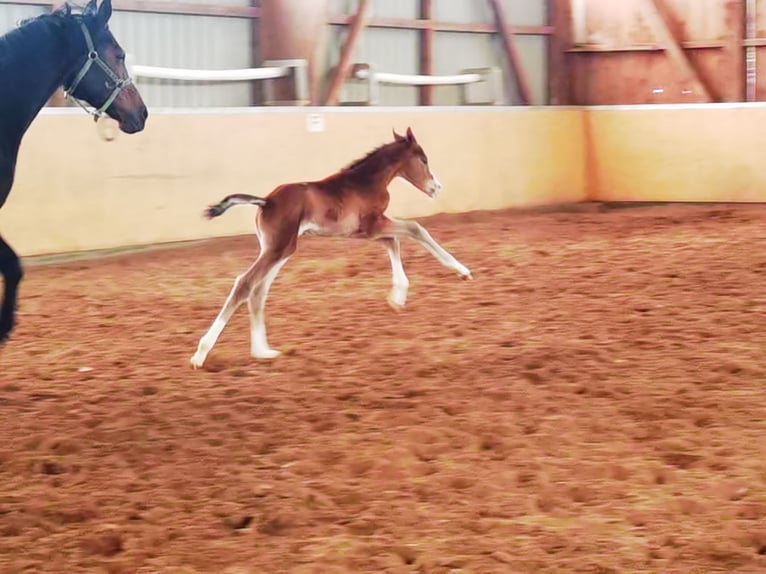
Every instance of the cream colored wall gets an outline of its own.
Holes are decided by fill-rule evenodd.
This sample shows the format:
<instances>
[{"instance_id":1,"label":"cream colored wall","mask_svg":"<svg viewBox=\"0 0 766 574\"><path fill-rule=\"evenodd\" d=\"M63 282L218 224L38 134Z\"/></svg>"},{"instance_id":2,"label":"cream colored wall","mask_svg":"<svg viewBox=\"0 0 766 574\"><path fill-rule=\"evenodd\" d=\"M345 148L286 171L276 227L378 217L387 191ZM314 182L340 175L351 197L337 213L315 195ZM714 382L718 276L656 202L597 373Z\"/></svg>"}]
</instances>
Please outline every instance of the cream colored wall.
<instances>
[{"instance_id":1,"label":"cream colored wall","mask_svg":"<svg viewBox=\"0 0 766 574\"><path fill-rule=\"evenodd\" d=\"M241 192L264 195L280 183L322 178L391 138L392 127L403 133L409 124L428 154L432 169L446 187L435 202L398 179L392 186L391 216L418 217L436 213L572 202L585 199L586 181L583 112L576 109L531 108L337 109L288 109L212 110L204 113L152 114L143 133L131 136L121 134L112 142L101 141L91 120L80 111L51 110L37 118L22 144L15 187L0 215L0 233L23 255L66 252L168 242L251 232L254 209L242 206L211 222L200 217L204 207L230 193ZM320 112L326 127L320 134L306 131L306 114Z\"/></svg>"},{"instance_id":2,"label":"cream colored wall","mask_svg":"<svg viewBox=\"0 0 766 574\"><path fill-rule=\"evenodd\" d=\"M722 105L592 108L587 111L591 199L614 201L634 201L759 202L766 201L766 128L766 106L762 105Z\"/></svg>"},{"instance_id":3,"label":"cream colored wall","mask_svg":"<svg viewBox=\"0 0 766 574\"><path fill-rule=\"evenodd\" d=\"M22 145L15 188L0 215L0 233L24 256L151 244L252 232L253 208L235 208L219 219L207 221L201 217L202 208L229 193L242 192L264 195L280 183L321 178L391 138L392 127L402 132L410 125L429 154L433 170L446 186L439 200L432 201L399 179L392 184L391 216L418 217L439 213L596 200L619 201L766 201L766 163L762 158L766 144L766 105L726 105L569 108L540 108L274 109L218 110L201 113L153 113L145 133L133 136L120 135L111 143L100 140L93 123L79 110L48 110L35 121ZM326 128L317 134L306 130L306 114L319 112Z\"/></svg>"}]
</instances>

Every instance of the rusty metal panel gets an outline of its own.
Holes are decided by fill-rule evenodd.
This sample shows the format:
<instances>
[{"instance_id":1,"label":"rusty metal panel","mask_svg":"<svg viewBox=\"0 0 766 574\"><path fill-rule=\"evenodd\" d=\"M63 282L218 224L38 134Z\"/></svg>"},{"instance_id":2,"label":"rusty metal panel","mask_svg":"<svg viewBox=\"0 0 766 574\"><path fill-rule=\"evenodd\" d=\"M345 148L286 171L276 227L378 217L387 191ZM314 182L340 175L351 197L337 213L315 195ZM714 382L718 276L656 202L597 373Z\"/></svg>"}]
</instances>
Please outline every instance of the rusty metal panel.
<instances>
[{"instance_id":1,"label":"rusty metal panel","mask_svg":"<svg viewBox=\"0 0 766 574\"><path fill-rule=\"evenodd\" d=\"M140 13L116 11L109 25L134 64L185 69L231 69L252 67L252 22L246 19L215 17ZM252 88L249 82L183 82L137 78L136 82L145 100L150 107L192 107L245 106L250 105Z\"/></svg>"},{"instance_id":2,"label":"rusty metal panel","mask_svg":"<svg viewBox=\"0 0 766 574\"><path fill-rule=\"evenodd\" d=\"M724 38L727 34L726 27L726 0L666 0L669 8L675 17L675 25L682 26L685 38L692 40L716 40Z\"/></svg>"},{"instance_id":3,"label":"rusty metal panel","mask_svg":"<svg viewBox=\"0 0 766 574\"><path fill-rule=\"evenodd\" d=\"M766 35L766 0L756 0L756 24L757 32L759 37Z\"/></svg>"},{"instance_id":4,"label":"rusty metal panel","mask_svg":"<svg viewBox=\"0 0 766 574\"><path fill-rule=\"evenodd\" d=\"M575 43L598 45L606 47L621 47L656 43L657 39L644 18L646 0L621 0L617 3L613 0L573 0L572 6ZM725 3L723 0L666 0L672 28L679 31L683 40L692 41L715 41L723 38L727 35Z\"/></svg>"},{"instance_id":5,"label":"rusty metal panel","mask_svg":"<svg viewBox=\"0 0 766 574\"><path fill-rule=\"evenodd\" d=\"M573 103L603 105L620 104L697 103L708 99L707 91L715 101L736 101L743 98L745 65L744 53L738 45L744 24L742 13L744 2L738 7L735 0L664 0L662 14L671 33L687 44L688 67L681 59L669 57L669 52L654 49L661 43L654 31L658 26L649 26L653 3L646 0L623 0L616 2L605 0L573 0L572 5L574 39L577 47L588 48L570 57ZM766 10L766 2L759 2Z\"/></svg>"},{"instance_id":6,"label":"rusty metal panel","mask_svg":"<svg viewBox=\"0 0 766 574\"><path fill-rule=\"evenodd\" d=\"M4 34L14 28L20 20L33 17L45 13L44 7L37 6L10 4L0 4L0 35Z\"/></svg>"}]
</instances>

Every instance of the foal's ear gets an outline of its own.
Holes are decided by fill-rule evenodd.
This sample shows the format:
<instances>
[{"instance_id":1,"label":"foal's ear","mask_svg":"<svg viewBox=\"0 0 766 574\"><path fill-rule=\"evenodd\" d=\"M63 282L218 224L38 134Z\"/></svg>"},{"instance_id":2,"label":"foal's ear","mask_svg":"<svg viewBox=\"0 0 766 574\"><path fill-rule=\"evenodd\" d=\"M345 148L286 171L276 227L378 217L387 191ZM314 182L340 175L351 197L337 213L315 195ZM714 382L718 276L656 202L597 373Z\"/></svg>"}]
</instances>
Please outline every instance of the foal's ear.
<instances>
[{"instance_id":1,"label":"foal's ear","mask_svg":"<svg viewBox=\"0 0 766 574\"><path fill-rule=\"evenodd\" d=\"M398 134L393 129L393 134L397 142L405 142L408 144L413 144L415 141L415 137L410 127L408 127L406 132L406 136L402 136Z\"/></svg>"}]
</instances>

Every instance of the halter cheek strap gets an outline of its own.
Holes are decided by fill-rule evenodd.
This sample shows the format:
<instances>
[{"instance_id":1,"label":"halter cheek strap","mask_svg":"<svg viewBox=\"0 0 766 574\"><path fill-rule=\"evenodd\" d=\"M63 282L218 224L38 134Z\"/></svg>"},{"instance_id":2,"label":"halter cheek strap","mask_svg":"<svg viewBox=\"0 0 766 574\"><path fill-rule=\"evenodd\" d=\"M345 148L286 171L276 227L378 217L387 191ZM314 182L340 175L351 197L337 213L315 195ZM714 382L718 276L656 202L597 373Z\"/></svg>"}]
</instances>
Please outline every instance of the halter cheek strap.
<instances>
[{"instance_id":1,"label":"halter cheek strap","mask_svg":"<svg viewBox=\"0 0 766 574\"><path fill-rule=\"evenodd\" d=\"M96 50L89 31L81 20L80 26L83 33L88 50L88 54L85 62L71 84L65 88L65 96L78 104L88 113L94 116L94 120L98 120L115 100L123 89L132 84L132 79L128 77L121 80L102 59ZM94 63L102 70L109 80L114 84L114 88L104 103L97 110L91 110L79 99L74 96L75 91Z\"/></svg>"}]
</instances>

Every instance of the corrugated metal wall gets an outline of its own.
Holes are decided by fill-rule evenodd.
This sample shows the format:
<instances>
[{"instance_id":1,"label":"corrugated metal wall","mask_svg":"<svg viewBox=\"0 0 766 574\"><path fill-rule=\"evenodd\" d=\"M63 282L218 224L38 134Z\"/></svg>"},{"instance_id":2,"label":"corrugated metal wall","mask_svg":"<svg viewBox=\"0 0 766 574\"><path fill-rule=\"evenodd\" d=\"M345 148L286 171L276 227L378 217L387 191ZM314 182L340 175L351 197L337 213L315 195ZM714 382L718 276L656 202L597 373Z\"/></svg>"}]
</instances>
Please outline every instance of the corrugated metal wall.
<instances>
[{"instance_id":1,"label":"corrugated metal wall","mask_svg":"<svg viewBox=\"0 0 766 574\"><path fill-rule=\"evenodd\" d=\"M252 48L254 23L247 19L223 17L177 15L115 11L109 24L114 34L135 64L177 68L202 69L220 69L249 68L254 66ZM139 78L135 81L149 107L190 107L247 106L251 104L252 86L246 82L179 82ZM14 27L19 20L41 14L45 11L44 7L0 3L0 34ZM248 0L195 0L195 2L228 6L248 6Z\"/></svg>"},{"instance_id":2,"label":"corrugated metal wall","mask_svg":"<svg viewBox=\"0 0 766 574\"><path fill-rule=\"evenodd\" d=\"M258 43L252 20L237 18L162 14L115 11L111 24L113 32L135 63L156 66L198 69L227 69L254 67L253 48ZM500 41L492 35L479 33L436 32L434 36L434 74L455 75L465 68L497 66L505 71L505 103L519 103L513 76L509 73ZM252 101L253 86L246 82L219 83L163 81L140 79L136 82L150 107L248 106ZM371 64L379 71L410 74L419 73L419 32L414 30L382 28L367 28L363 33L352 61ZM517 36L521 57L532 86L534 104L547 104L547 42L544 36ZM433 0L434 20L468 24L492 22L492 16L486 2L479 0ZM504 1L510 23L517 25L545 25L547 21L545 0ZM417 0L373 0L369 15L374 18L417 19ZM405 86L381 86L380 105L417 105L418 88ZM0 3L0 32L9 29L20 19L42 13L41 7ZM332 25L329 33L324 69L331 71L336 64L347 33L346 27ZM452 86L434 87L434 104L455 105L460 104L460 89ZM330 0L332 15L350 15L355 13L358 0ZM349 82L342 90L341 102L364 100L366 88ZM249 6L251 0L193 0L201 3L228 6Z\"/></svg>"},{"instance_id":3,"label":"corrugated metal wall","mask_svg":"<svg viewBox=\"0 0 766 574\"><path fill-rule=\"evenodd\" d=\"M434 74L453 75L464 69L497 66L503 70L505 82L505 103L511 104L519 102L516 86L507 64L501 42L492 34L456 32L435 32L434 37L433 59ZM418 32L408 30L369 28L364 31L352 61L371 64L379 71L408 74L418 74L419 50ZM547 84L547 39L542 36L517 36L516 40L531 87L534 104L542 105L548 103ZM438 21L466 24L493 23L493 18L487 2L480 0L433 0L433 18ZM503 1L510 24L517 25L543 26L547 24L546 0ZM417 19L417 2L413 0L372 0L369 17ZM403 86L381 86L380 105L416 105L418 101L418 88ZM327 70L335 66L347 33L343 27L332 26L327 57ZM439 86L434 88L434 105L458 105L460 101L460 88L456 86ZM367 89L350 81L344 88L341 95L341 101L359 101L365 97ZM335 0L330 4L333 15L351 15L355 13L358 0Z\"/></svg>"},{"instance_id":4,"label":"corrugated metal wall","mask_svg":"<svg viewBox=\"0 0 766 574\"><path fill-rule=\"evenodd\" d=\"M224 69L249 68L255 65L252 48L254 23L248 19L206 16L161 14L115 11L110 26L115 36L137 64L175 68L202 69ZM251 104L252 86L247 82L181 82L140 78L137 83L144 99L150 107L220 107L247 106ZM192 0L196 4L241 7L250 5L250 0Z\"/></svg>"},{"instance_id":5,"label":"corrugated metal wall","mask_svg":"<svg viewBox=\"0 0 766 574\"><path fill-rule=\"evenodd\" d=\"M412 74L419 74L419 35L415 30L368 28L363 31L351 62L372 64L378 71ZM417 2L412 0L373 0L368 11L368 18L389 18L414 19L418 17ZM418 105L418 88L406 86L384 86L380 88L380 105ZM347 35L346 27L332 25L328 37L326 69L331 71L337 64L339 56ZM341 102L352 102L365 100L367 92L367 88L352 81L344 86L340 96ZM330 0L330 15L351 15L355 13L358 5L357 0Z\"/></svg>"},{"instance_id":6,"label":"corrugated metal wall","mask_svg":"<svg viewBox=\"0 0 766 574\"><path fill-rule=\"evenodd\" d=\"M573 14L575 18L573 29L575 44L597 44L609 46L623 46L657 42L657 38L645 20L643 0L622 0L618 3L611 0L590 0L586 2L581 1L573 3ZM669 0L667 4L670 12L675 15L683 15L684 39L702 40L717 40L727 35L725 2L721 0Z\"/></svg>"},{"instance_id":7,"label":"corrugated metal wall","mask_svg":"<svg viewBox=\"0 0 766 574\"><path fill-rule=\"evenodd\" d=\"M175 68L204 69L229 69L253 67L252 40L254 23L247 19L221 17L136 13L119 11L114 14L110 26L115 36L136 64ZM149 107L191 107L248 106L251 102L252 86L247 82L181 82L140 78L135 81Z\"/></svg>"}]
</instances>

